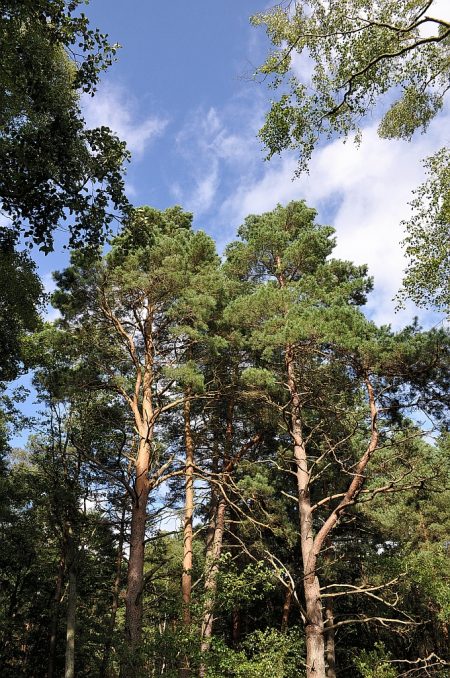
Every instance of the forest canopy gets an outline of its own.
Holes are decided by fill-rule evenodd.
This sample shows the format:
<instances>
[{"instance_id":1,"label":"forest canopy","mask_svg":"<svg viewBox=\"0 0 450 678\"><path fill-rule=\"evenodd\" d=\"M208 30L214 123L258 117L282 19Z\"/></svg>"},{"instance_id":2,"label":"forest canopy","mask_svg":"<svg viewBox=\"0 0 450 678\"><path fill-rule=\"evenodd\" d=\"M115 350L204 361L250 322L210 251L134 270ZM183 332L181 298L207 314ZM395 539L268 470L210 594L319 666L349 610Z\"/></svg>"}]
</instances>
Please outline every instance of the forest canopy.
<instances>
[{"instance_id":1,"label":"forest canopy","mask_svg":"<svg viewBox=\"0 0 450 678\"><path fill-rule=\"evenodd\" d=\"M449 330L444 321L379 323L369 303L378 287L367 265L337 254L345 228L337 229L335 205L315 206L302 196L243 213L235 233L230 198L218 205L207 230L197 226L204 206L219 198L219 156L235 162L247 206L245 139L227 134L213 108L200 122L201 137L192 171L200 193L183 207L130 203L125 192L126 143L106 125L87 127L82 112L82 97L96 97L101 74L113 63L118 46L88 22L80 0L0 1L0 345L0 673L2 677L213 678L401 678L450 677L448 638L450 621ZM265 26L272 50L258 72L277 92L260 133L270 156L288 149L297 151L302 172L324 138L352 137L383 96L390 102L379 128L381 136L411 141L417 129L427 130L444 109L449 67L449 23L432 13L433 1L283 2L253 18L252 23ZM448 308L449 156L446 146L426 161L427 179L415 192L405 245L410 258L401 299L444 310ZM50 282L40 276L38 249L50 257L62 229L69 230ZM97 111L130 133L131 111L115 98L116 116L100 102ZM178 135L170 133L173 147L193 138L191 118ZM142 138L158 127L152 118L137 126ZM200 148L213 157L202 181ZM159 173L165 173L160 147L154 155ZM171 176L171 195L184 193ZM172 40L174 54L183 41Z\"/></svg>"},{"instance_id":2,"label":"forest canopy","mask_svg":"<svg viewBox=\"0 0 450 678\"><path fill-rule=\"evenodd\" d=\"M3 675L59 673L64 655L64 625L76 636L76 645L66 644L84 675L145 675L258 676L275 661L277 676L329 674L333 666L352 666L353 675L393 674L396 666L404 671L413 663L431 673L445 665L445 624L448 620L448 488L443 472L448 462L448 433L433 441L419 422L425 415L436 433L447 427L449 335L442 328L423 332L416 323L397 333L366 320L362 310L372 283L366 268L333 258L334 229L316 223L316 211L300 201L261 215L248 216L222 262L209 235L192 229L192 215L177 207L162 211L138 207L105 256L74 251L70 267L55 275L54 303L62 317L27 336L25 351L44 410L40 433L32 437L25 458L7 467L4 489L5 581L2 626L5 647ZM38 640L50 630L50 658Z\"/></svg>"}]
</instances>

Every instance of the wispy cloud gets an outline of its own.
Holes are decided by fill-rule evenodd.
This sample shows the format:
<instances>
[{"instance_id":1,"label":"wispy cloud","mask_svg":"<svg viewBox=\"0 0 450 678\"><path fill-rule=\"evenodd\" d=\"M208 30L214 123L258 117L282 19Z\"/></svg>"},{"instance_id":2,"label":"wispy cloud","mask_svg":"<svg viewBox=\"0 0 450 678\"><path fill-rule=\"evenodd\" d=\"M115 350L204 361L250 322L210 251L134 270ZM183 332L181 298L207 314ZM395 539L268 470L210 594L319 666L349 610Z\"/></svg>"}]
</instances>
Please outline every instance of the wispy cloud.
<instances>
[{"instance_id":1,"label":"wispy cloud","mask_svg":"<svg viewBox=\"0 0 450 678\"><path fill-rule=\"evenodd\" d=\"M213 107L206 110L198 109L190 115L176 137L176 152L178 157L186 166L186 179L182 185L178 181L171 186L173 196L198 216L205 214L215 204L223 200L223 195L230 189L230 178L242 174L248 177L252 175L258 155L258 145L254 128L255 122L258 118L254 115L254 106L235 101L221 112Z\"/></svg>"},{"instance_id":2,"label":"wispy cloud","mask_svg":"<svg viewBox=\"0 0 450 678\"><path fill-rule=\"evenodd\" d=\"M82 103L82 109L88 127L107 126L121 139L126 141L128 149L137 156L142 155L153 140L162 135L168 123L167 119L156 115L147 115L143 117L138 108L138 101L129 95L125 88L109 83L104 83L94 97L84 97Z\"/></svg>"}]
</instances>

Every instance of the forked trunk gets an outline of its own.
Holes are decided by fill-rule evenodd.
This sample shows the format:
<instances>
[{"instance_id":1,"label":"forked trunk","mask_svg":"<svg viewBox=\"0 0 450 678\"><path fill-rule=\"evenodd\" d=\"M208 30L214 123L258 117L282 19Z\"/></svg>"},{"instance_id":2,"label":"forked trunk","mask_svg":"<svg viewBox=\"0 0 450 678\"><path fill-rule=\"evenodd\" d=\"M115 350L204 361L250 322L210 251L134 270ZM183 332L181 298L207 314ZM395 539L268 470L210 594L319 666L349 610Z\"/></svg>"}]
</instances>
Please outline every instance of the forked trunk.
<instances>
[{"instance_id":1,"label":"forked trunk","mask_svg":"<svg viewBox=\"0 0 450 678\"><path fill-rule=\"evenodd\" d=\"M292 348L288 346L286 352L286 363L288 379L288 385L291 396L291 433L294 444L294 458L296 469L299 508L301 548L303 568L303 585L306 609L306 650L307 678L326 678L325 667L323 621L320 587L316 572L316 558L313 552L314 540L309 484L309 475L307 455L302 433L300 414L300 404L295 377L294 366L294 357Z\"/></svg>"}]
</instances>

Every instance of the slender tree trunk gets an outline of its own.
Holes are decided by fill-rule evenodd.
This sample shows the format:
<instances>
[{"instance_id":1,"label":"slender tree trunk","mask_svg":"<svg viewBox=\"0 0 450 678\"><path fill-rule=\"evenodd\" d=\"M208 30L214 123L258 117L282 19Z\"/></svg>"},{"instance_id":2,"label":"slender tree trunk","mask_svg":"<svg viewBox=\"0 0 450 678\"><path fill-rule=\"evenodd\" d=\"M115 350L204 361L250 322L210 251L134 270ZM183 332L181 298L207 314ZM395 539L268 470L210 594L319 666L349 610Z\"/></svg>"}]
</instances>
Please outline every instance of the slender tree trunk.
<instances>
[{"instance_id":1,"label":"slender tree trunk","mask_svg":"<svg viewBox=\"0 0 450 678\"><path fill-rule=\"evenodd\" d=\"M47 674L47 678L53 678L55 671L55 661L58 621L63 581L65 566L65 553L60 560L56 582L54 595L52 603L52 608L49 645L49 656Z\"/></svg>"},{"instance_id":2,"label":"slender tree trunk","mask_svg":"<svg viewBox=\"0 0 450 678\"><path fill-rule=\"evenodd\" d=\"M281 628L281 632L284 633L287 631L288 627L289 617L291 608L293 593L292 588L289 586L286 590L285 595L282 612Z\"/></svg>"},{"instance_id":3,"label":"slender tree trunk","mask_svg":"<svg viewBox=\"0 0 450 678\"><path fill-rule=\"evenodd\" d=\"M184 425L186 456L185 473L185 504L184 519L183 552L182 591L183 615L183 625L188 629L191 623L191 612L190 608L191 602L192 573L193 557L193 522L194 500L194 446L191 427L190 401L187 397L184 403ZM183 659L183 664L181 668L181 677L186 678L190 675L189 660L186 655Z\"/></svg>"},{"instance_id":4,"label":"slender tree trunk","mask_svg":"<svg viewBox=\"0 0 450 678\"><path fill-rule=\"evenodd\" d=\"M184 523L183 554L182 590L183 608L183 621L186 626L189 626L191 622L191 615L190 610L192 577L191 573L193 561L193 522L194 500L194 446L192 435L190 417L190 401L186 400L184 404L185 437L186 455L185 478L185 500Z\"/></svg>"},{"instance_id":5,"label":"slender tree trunk","mask_svg":"<svg viewBox=\"0 0 450 678\"><path fill-rule=\"evenodd\" d=\"M234 648L239 644L241 629L241 618L240 611L238 607L234 607L232 613L232 642Z\"/></svg>"},{"instance_id":6,"label":"slender tree trunk","mask_svg":"<svg viewBox=\"0 0 450 678\"><path fill-rule=\"evenodd\" d=\"M121 573L123 558L123 550L125 527L126 508L124 503L122 511L116 561L116 570L112 590L112 597L110 617L109 621L100 671L100 676L106 676L107 674L112 645L116 619L119 602Z\"/></svg>"},{"instance_id":7,"label":"slender tree trunk","mask_svg":"<svg viewBox=\"0 0 450 678\"><path fill-rule=\"evenodd\" d=\"M313 553L314 540L309 485L309 477L307 453L303 439L300 415L300 403L295 379L293 350L289 345L286 350L286 363L288 379L288 385L291 396L291 433L294 443L294 459L296 467L299 507L301 548L303 567L303 583L306 608L306 620L307 678L326 678L325 669L325 654L323 627L323 617L320 590L320 586L315 567L316 558Z\"/></svg>"},{"instance_id":8,"label":"slender tree trunk","mask_svg":"<svg viewBox=\"0 0 450 678\"><path fill-rule=\"evenodd\" d=\"M215 523L213 537L207 549L205 567L205 582L204 586L205 594L201 635L201 652L205 653L208 651L211 639L213 627L213 617L217 586L217 579L219 571L219 560L222 550L226 508L226 502L224 498L220 497L214 502L215 516ZM199 673L200 678L204 678L206 671L205 667L202 663Z\"/></svg>"},{"instance_id":9,"label":"slender tree trunk","mask_svg":"<svg viewBox=\"0 0 450 678\"><path fill-rule=\"evenodd\" d=\"M72 545L69 549L68 595L67 616L66 644L65 665L65 678L75 678L75 648L76 626L77 589L77 554L74 546Z\"/></svg>"},{"instance_id":10,"label":"slender tree trunk","mask_svg":"<svg viewBox=\"0 0 450 678\"><path fill-rule=\"evenodd\" d=\"M204 586L205 596L201 634L201 654L208 652L212 635L217 584L217 579L219 571L219 561L222 549L225 523L226 501L223 494L219 495L212 488L211 507L211 520L208 532L205 565L205 582ZM228 475L232 469L231 458L233 442L233 433L234 399L229 397L226 406L226 429L225 434L224 457L222 467L222 481L224 487L227 483ZM205 667L202 662L199 673L200 678L205 677ZM217 465L218 467L218 453L216 453Z\"/></svg>"},{"instance_id":11,"label":"slender tree trunk","mask_svg":"<svg viewBox=\"0 0 450 678\"><path fill-rule=\"evenodd\" d=\"M333 607L330 599L328 599L325 608L325 648L326 670L326 678L336 678L335 661L335 631L333 627L334 623Z\"/></svg>"},{"instance_id":12,"label":"slender tree trunk","mask_svg":"<svg viewBox=\"0 0 450 678\"><path fill-rule=\"evenodd\" d=\"M125 632L129 651L132 653L138 648L141 638L143 611L143 603L142 599L144 575L145 538L147 513L146 513L149 490L148 484L146 482L141 489L132 508L130 544L130 550L127 577L127 589L125 599L126 608L125 627Z\"/></svg>"}]
</instances>

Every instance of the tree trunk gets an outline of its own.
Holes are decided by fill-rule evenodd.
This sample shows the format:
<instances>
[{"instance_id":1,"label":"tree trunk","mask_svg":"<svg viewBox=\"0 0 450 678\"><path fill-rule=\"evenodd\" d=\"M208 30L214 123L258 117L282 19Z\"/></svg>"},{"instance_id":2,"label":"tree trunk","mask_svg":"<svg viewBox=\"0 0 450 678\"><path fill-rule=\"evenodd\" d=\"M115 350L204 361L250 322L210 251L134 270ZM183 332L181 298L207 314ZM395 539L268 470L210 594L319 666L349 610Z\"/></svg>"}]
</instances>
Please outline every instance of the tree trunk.
<instances>
[{"instance_id":1,"label":"tree trunk","mask_svg":"<svg viewBox=\"0 0 450 678\"><path fill-rule=\"evenodd\" d=\"M126 608L125 625L125 631L128 649L131 654L138 648L141 639L143 610L142 592L143 594L145 544L146 520L147 516L146 512L149 488L146 482L137 497L132 509L131 524L130 548L127 577L127 589L125 599Z\"/></svg>"},{"instance_id":2,"label":"tree trunk","mask_svg":"<svg viewBox=\"0 0 450 678\"><path fill-rule=\"evenodd\" d=\"M225 521L226 503L225 498L221 497L212 502L214 506L214 530L212 538L207 548L205 567L205 582L204 586L205 594L201 635L201 652L205 653L208 651L211 639L213 627L213 617L217 584L217 578L219 571L219 560L222 548ZM199 673L200 678L204 678L206 671L205 667L202 663Z\"/></svg>"},{"instance_id":3,"label":"tree trunk","mask_svg":"<svg viewBox=\"0 0 450 678\"><path fill-rule=\"evenodd\" d=\"M182 590L183 618L183 624L188 629L191 623L191 612L190 608L191 602L192 573L193 557L193 522L194 500L194 445L192 435L190 415L190 400L187 398L184 403L184 425L186 454L185 475L185 503L184 520L183 553ZM184 656L180 674L182 678L186 678L190 675L189 664L189 660L187 656Z\"/></svg>"},{"instance_id":4,"label":"tree trunk","mask_svg":"<svg viewBox=\"0 0 450 678\"><path fill-rule=\"evenodd\" d=\"M55 671L55 659L58 623L59 611L65 567L65 554L60 560L52 605L49 646L49 654L47 674L47 678L53 678Z\"/></svg>"},{"instance_id":5,"label":"tree trunk","mask_svg":"<svg viewBox=\"0 0 450 678\"><path fill-rule=\"evenodd\" d=\"M235 606L232 612L232 643L233 647L237 647L240 640L241 622L241 617L239 607Z\"/></svg>"},{"instance_id":6,"label":"tree trunk","mask_svg":"<svg viewBox=\"0 0 450 678\"><path fill-rule=\"evenodd\" d=\"M185 439L186 453L185 478L185 500L184 523L183 554L182 589L183 609L183 621L186 626L190 626L191 620L190 606L191 598L193 551L193 521L194 499L194 446L192 436L190 417L190 401L186 400L184 404Z\"/></svg>"},{"instance_id":7,"label":"tree trunk","mask_svg":"<svg viewBox=\"0 0 450 678\"><path fill-rule=\"evenodd\" d=\"M208 530L206 550L204 587L205 595L201 634L201 654L206 653L209 648L212 635L217 584L217 579L219 571L219 561L222 549L225 523L226 501L222 493L218 494L212 488L211 497L211 518ZM226 405L226 423L225 440L221 479L223 486L227 484L228 476L232 469L231 458L233 443L233 434L234 398L228 398ZM205 667L202 662L199 673L200 678L205 677ZM216 449L214 464L218 467L218 449Z\"/></svg>"},{"instance_id":8,"label":"tree trunk","mask_svg":"<svg viewBox=\"0 0 450 678\"><path fill-rule=\"evenodd\" d=\"M319 582L317 576L313 576L305 577L304 587L306 606L306 622L307 678L326 678L325 667L323 621Z\"/></svg>"},{"instance_id":9,"label":"tree trunk","mask_svg":"<svg viewBox=\"0 0 450 678\"><path fill-rule=\"evenodd\" d=\"M101 676L107 676L108 667L112 644L117 612L119 603L122 561L123 563L123 548L125 528L126 509L124 504L122 511L116 561L116 570L112 590L112 597L110 617L109 621L100 671Z\"/></svg>"},{"instance_id":10,"label":"tree trunk","mask_svg":"<svg viewBox=\"0 0 450 678\"><path fill-rule=\"evenodd\" d=\"M328 599L325 608L325 648L326 670L326 678L336 678L335 661L335 631L333 627L334 623L333 609L331 601Z\"/></svg>"},{"instance_id":11,"label":"tree trunk","mask_svg":"<svg viewBox=\"0 0 450 678\"><path fill-rule=\"evenodd\" d=\"M287 631L292 600L293 594L292 588L289 586L286 590L285 595L282 612L281 628L281 632L284 633Z\"/></svg>"},{"instance_id":12,"label":"tree trunk","mask_svg":"<svg viewBox=\"0 0 450 678\"><path fill-rule=\"evenodd\" d=\"M65 665L65 678L75 678L75 651L76 619L77 593L77 588L76 555L74 551L70 560L68 578L68 595L67 618L66 644Z\"/></svg>"},{"instance_id":13,"label":"tree trunk","mask_svg":"<svg viewBox=\"0 0 450 678\"><path fill-rule=\"evenodd\" d=\"M316 556L313 551L314 541L309 485L309 477L307 453L303 439L300 415L300 403L295 379L293 350L289 345L286 350L286 363L289 389L291 396L291 433L294 443L294 459L296 466L296 470L299 506L301 553L303 566L303 584L306 607L306 620L307 678L326 678L325 669L325 654L323 627L323 619L319 581L316 574Z\"/></svg>"}]
</instances>

